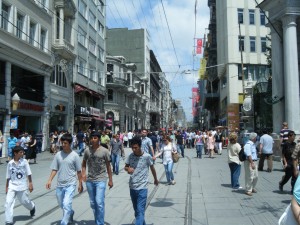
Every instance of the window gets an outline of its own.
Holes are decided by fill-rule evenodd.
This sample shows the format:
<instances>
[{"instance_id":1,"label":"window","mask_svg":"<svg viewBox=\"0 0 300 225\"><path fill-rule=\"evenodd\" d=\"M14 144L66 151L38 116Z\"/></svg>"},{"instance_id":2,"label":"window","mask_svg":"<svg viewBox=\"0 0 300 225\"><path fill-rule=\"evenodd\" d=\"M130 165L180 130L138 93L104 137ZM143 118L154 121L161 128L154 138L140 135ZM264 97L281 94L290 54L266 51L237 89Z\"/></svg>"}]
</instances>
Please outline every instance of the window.
<instances>
[{"instance_id":1,"label":"window","mask_svg":"<svg viewBox=\"0 0 300 225\"><path fill-rule=\"evenodd\" d=\"M98 2L97 6L99 11L103 14L104 14L104 4L102 0L98 0Z\"/></svg>"},{"instance_id":2,"label":"window","mask_svg":"<svg viewBox=\"0 0 300 225\"><path fill-rule=\"evenodd\" d=\"M265 15L263 11L260 11L260 23L263 27L264 25L265 27L266 21Z\"/></svg>"},{"instance_id":3,"label":"window","mask_svg":"<svg viewBox=\"0 0 300 225\"><path fill-rule=\"evenodd\" d=\"M40 45L40 49L44 51L45 50L46 40L46 34L47 36L46 32L47 34L46 30L42 29L41 30L41 36Z\"/></svg>"},{"instance_id":4,"label":"window","mask_svg":"<svg viewBox=\"0 0 300 225\"><path fill-rule=\"evenodd\" d=\"M237 9L238 11L238 23L243 24L244 17L243 14L243 9Z\"/></svg>"},{"instance_id":5,"label":"window","mask_svg":"<svg viewBox=\"0 0 300 225\"><path fill-rule=\"evenodd\" d=\"M266 38L263 38L262 36L261 41L261 52L266 52Z\"/></svg>"},{"instance_id":6,"label":"window","mask_svg":"<svg viewBox=\"0 0 300 225\"><path fill-rule=\"evenodd\" d=\"M24 17L24 16L18 13L17 16L17 26L16 35L18 38L22 38L23 33Z\"/></svg>"},{"instance_id":7,"label":"window","mask_svg":"<svg viewBox=\"0 0 300 225\"><path fill-rule=\"evenodd\" d=\"M89 23L94 29L95 27L96 17L95 16L90 10L89 13Z\"/></svg>"},{"instance_id":8,"label":"window","mask_svg":"<svg viewBox=\"0 0 300 225\"><path fill-rule=\"evenodd\" d=\"M265 76L266 78L268 72L267 65L262 65L248 64L244 64L244 79L247 80L248 80L249 76L251 75L252 80L256 81L257 80L262 76ZM238 67L238 79L241 80L242 80L242 75L241 64L239 64Z\"/></svg>"},{"instance_id":9,"label":"window","mask_svg":"<svg viewBox=\"0 0 300 225\"><path fill-rule=\"evenodd\" d=\"M141 94L145 94L145 88L144 84L141 84Z\"/></svg>"},{"instance_id":10,"label":"window","mask_svg":"<svg viewBox=\"0 0 300 225\"><path fill-rule=\"evenodd\" d=\"M112 89L108 89L107 91L108 101L113 101L113 90Z\"/></svg>"},{"instance_id":11,"label":"window","mask_svg":"<svg viewBox=\"0 0 300 225\"><path fill-rule=\"evenodd\" d=\"M80 27L79 26L78 33L78 42L84 46L86 47L86 32Z\"/></svg>"},{"instance_id":12,"label":"window","mask_svg":"<svg viewBox=\"0 0 300 225\"><path fill-rule=\"evenodd\" d=\"M104 51L99 45L98 47L98 56L101 61L104 62Z\"/></svg>"},{"instance_id":13,"label":"window","mask_svg":"<svg viewBox=\"0 0 300 225\"><path fill-rule=\"evenodd\" d=\"M50 82L56 85L67 88L67 83L65 74L62 70L62 68L58 65L56 65L52 73L50 78Z\"/></svg>"},{"instance_id":14,"label":"window","mask_svg":"<svg viewBox=\"0 0 300 225\"><path fill-rule=\"evenodd\" d=\"M107 72L114 72L114 65L112 64L107 64Z\"/></svg>"},{"instance_id":15,"label":"window","mask_svg":"<svg viewBox=\"0 0 300 225\"><path fill-rule=\"evenodd\" d=\"M2 4L2 8L1 23L1 28L7 30L8 30L9 13L9 6L8 6L4 4Z\"/></svg>"},{"instance_id":16,"label":"window","mask_svg":"<svg viewBox=\"0 0 300 225\"><path fill-rule=\"evenodd\" d=\"M255 23L255 11L251 9L249 11L249 23L250 25L254 25Z\"/></svg>"},{"instance_id":17,"label":"window","mask_svg":"<svg viewBox=\"0 0 300 225\"><path fill-rule=\"evenodd\" d=\"M255 41L255 37L251 36L250 39L250 52L255 52L256 50L256 46L254 45L256 45Z\"/></svg>"},{"instance_id":18,"label":"window","mask_svg":"<svg viewBox=\"0 0 300 225\"><path fill-rule=\"evenodd\" d=\"M31 45L35 45L35 39L36 25L35 23L30 22L30 29L29 38L29 42Z\"/></svg>"},{"instance_id":19,"label":"window","mask_svg":"<svg viewBox=\"0 0 300 225\"><path fill-rule=\"evenodd\" d=\"M96 72L95 68L91 67L90 66L89 74L89 78L94 81L97 82Z\"/></svg>"},{"instance_id":20,"label":"window","mask_svg":"<svg viewBox=\"0 0 300 225\"><path fill-rule=\"evenodd\" d=\"M84 0L79 0L79 11L81 15L85 18L86 16L86 11L87 5L82 1Z\"/></svg>"},{"instance_id":21,"label":"window","mask_svg":"<svg viewBox=\"0 0 300 225\"><path fill-rule=\"evenodd\" d=\"M98 21L98 31L101 37L104 37L104 27L100 21Z\"/></svg>"},{"instance_id":22,"label":"window","mask_svg":"<svg viewBox=\"0 0 300 225\"><path fill-rule=\"evenodd\" d=\"M239 36L239 51L244 51L244 36Z\"/></svg>"},{"instance_id":23,"label":"window","mask_svg":"<svg viewBox=\"0 0 300 225\"><path fill-rule=\"evenodd\" d=\"M94 54L95 54L96 48L96 43L91 37L89 40L89 51L93 53Z\"/></svg>"},{"instance_id":24,"label":"window","mask_svg":"<svg viewBox=\"0 0 300 225\"><path fill-rule=\"evenodd\" d=\"M85 71L86 65L85 61L84 61L81 59L79 59L78 72L79 73L83 75L85 75Z\"/></svg>"}]
</instances>

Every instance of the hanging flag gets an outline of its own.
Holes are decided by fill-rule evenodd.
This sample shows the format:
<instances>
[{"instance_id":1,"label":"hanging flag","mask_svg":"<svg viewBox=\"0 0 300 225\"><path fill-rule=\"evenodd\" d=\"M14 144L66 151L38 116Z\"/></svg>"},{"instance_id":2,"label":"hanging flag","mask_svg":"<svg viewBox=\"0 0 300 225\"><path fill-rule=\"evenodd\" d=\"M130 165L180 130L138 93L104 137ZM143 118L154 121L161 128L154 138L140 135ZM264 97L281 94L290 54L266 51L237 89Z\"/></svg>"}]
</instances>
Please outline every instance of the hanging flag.
<instances>
[{"instance_id":1,"label":"hanging flag","mask_svg":"<svg viewBox=\"0 0 300 225\"><path fill-rule=\"evenodd\" d=\"M206 73L206 68L207 62L205 58L202 58L200 61L199 77L199 79L206 79L205 75Z\"/></svg>"},{"instance_id":2,"label":"hanging flag","mask_svg":"<svg viewBox=\"0 0 300 225\"><path fill-rule=\"evenodd\" d=\"M196 52L196 54L202 54L202 43L203 45L202 39L197 39Z\"/></svg>"}]
</instances>

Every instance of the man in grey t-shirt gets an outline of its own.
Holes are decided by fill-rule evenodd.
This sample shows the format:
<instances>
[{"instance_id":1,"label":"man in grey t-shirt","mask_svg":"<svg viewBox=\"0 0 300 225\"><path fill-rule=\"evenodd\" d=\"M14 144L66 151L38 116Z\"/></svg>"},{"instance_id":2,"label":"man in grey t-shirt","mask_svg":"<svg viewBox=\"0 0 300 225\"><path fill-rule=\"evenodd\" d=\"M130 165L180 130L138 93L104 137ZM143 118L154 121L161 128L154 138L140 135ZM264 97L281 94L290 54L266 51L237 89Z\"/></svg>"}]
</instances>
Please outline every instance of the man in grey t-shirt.
<instances>
[{"instance_id":1,"label":"man in grey t-shirt","mask_svg":"<svg viewBox=\"0 0 300 225\"><path fill-rule=\"evenodd\" d=\"M90 136L90 140L91 146L85 149L82 164L82 175L83 179L86 183L87 189L89 196L91 208L93 209L95 221L96 225L104 225L105 207L105 192L106 188L107 178L108 176L108 185L111 189L113 186L112 175L110 163L110 154L108 150L100 145L100 132L92 132ZM88 174L86 177L86 166L88 166Z\"/></svg>"},{"instance_id":2,"label":"man in grey t-shirt","mask_svg":"<svg viewBox=\"0 0 300 225\"><path fill-rule=\"evenodd\" d=\"M274 141L272 137L270 136L270 132L266 129L263 130L263 135L260 139L260 143L259 150L260 158L258 168L259 171L263 171L264 164L264 160L267 159L267 163L268 167L267 172L271 172L272 171L273 163L272 157L273 153L273 145Z\"/></svg>"},{"instance_id":3,"label":"man in grey t-shirt","mask_svg":"<svg viewBox=\"0 0 300 225\"><path fill-rule=\"evenodd\" d=\"M61 141L63 150L58 152L55 156L51 165L52 171L46 185L47 190L51 188L51 183L56 174L58 174L56 191L56 195L58 202L59 206L63 209L63 217L61 221L61 225L66 225L73 222L74 211L72 209L72 201L75 191L77 179L76 178L76 173L78 178L79 183L78 187L78 191L80 194L83 190L81 170L81 166L80 159L77 153L71 150L72 136L69 134L65 134L61 136Z\"/></svg>"},{"instance_id":4,"label":"man in grey t-shirt","mask_svg":"<svg viewBox=\"0 0 300 225\"><path fill-rule=\"evenodd\" d=\"M149 171L149 167L150 167L152 174L154 178L154 184L158 186L158 182L155 169L153 163L152 157L141 149L141 139L138 137L134 137L132 140L132 145L131 145L133 153L130 154L126 160L125 165L125 169L130 175L129 185L130 189L130 194L133 206L135 212L136 224L146 224L144 218L146 206L148 188L147 190L148 183Z\"/></svg>"}]
</instances>

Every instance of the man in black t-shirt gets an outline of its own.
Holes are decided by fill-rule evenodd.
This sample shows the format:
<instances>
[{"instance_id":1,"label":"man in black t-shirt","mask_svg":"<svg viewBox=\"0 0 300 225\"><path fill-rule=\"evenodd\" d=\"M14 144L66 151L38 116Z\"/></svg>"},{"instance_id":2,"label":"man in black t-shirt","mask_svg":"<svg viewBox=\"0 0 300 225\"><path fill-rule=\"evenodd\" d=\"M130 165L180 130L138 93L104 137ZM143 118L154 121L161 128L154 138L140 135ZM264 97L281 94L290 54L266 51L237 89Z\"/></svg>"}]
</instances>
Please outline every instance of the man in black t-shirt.
<instances>
[{"instance_id":1,"label":"man in black t-shirt","mask_svg":"<svg viewBox=\"0 0 300 225\"><path fill-rule=\"evenodd\" d=\"M177 133L175 137L177 145L177 150L182 156L183 158L184 156L184 138L183 134L179 131L177 131Z\"/></svg>"}]
</instances>

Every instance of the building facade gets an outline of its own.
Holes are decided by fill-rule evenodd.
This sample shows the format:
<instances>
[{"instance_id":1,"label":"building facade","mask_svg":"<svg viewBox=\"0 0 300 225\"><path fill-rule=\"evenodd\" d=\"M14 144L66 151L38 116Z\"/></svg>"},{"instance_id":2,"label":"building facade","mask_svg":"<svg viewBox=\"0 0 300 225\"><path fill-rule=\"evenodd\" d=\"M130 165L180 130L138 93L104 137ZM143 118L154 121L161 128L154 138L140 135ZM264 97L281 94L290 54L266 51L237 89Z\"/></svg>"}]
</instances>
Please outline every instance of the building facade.
<instances>
[{"instance_id":1,"label":"building facade","mask_svg":"<svg viewBox=\"0 0 300 225\"><path fill-rule=\"evenodd\" d=\"M218 120L222 121L222 125L228 125L229 131L238 128L250 130L254 130L254 113L252 99L249 104L251 108L246 111L251 111L250 115L245 115L246 108L244 103L245 95L250 93L245 93L245 83L248 81L253 81L253 86L260 78L269 77L268 66L266 56L267 36L270 32L268 27L266 27L266 19L265 15L256 5L255 1L238 0L232 1L215 1L216 31L216 38L218 45L216 46L217 52L217 70L210 76L217 77L220 81L218 85L219 97L219 116ZM240 120L240 115L247 116L247 119ZM211 42L214 43L214 37ZM211 89L214 89L213 84ZM212 92L217 93L217 90Z\"/></svg>"},{"instance_id":2,"label":"building facade","mask_svg":"<svg viewBox=\"0 0 300 225\"><path fill-rule=\"evenodd\" d=\"M1 41L0 60L0 66L2 73L0 84L0 107L1 111L0 120L0 128L3 132L4 136L4 142L2 156L7 156L7 139L11 133L18 137L22 132L26 131L34 134L42 130L47 124L48 111L47 106L49 95L47 87L52 69L51 59L53 55L51 47L52 33L52 6L48 1L44 1L42 5L40 1L29 1L24 5L22 1L12 0L8 1L0 0L1 19L0 36ZM12 100L19 100L12 106Z\"/></svg>"},{"instance_id":3,"label":"building facade","mask_svg":"<svg viewBox=\"0 0 300 225\"><path fill-rule=\"evenodd\" d=\"M300 129L299 92L299 39L300 33L298 27L300 20L300 2L296 0L281 1L277 0L265 0L258 6L269 12L269 18L268 25L271 30L272 60L272 94L273 118L273 124L274 132L279 133L282 122L287 121L290 129L294 130L298 134L300 133Z\"/></svg>"}]
</instances>

